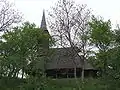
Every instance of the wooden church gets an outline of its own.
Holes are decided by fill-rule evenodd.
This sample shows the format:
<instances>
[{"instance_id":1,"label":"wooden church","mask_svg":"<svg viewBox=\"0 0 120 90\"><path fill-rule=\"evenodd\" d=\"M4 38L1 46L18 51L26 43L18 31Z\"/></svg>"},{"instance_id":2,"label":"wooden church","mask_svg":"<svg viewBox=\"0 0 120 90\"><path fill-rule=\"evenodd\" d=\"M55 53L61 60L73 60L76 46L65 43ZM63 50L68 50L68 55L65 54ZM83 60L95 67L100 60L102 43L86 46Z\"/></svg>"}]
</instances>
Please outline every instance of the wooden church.
<instances>
[{"instance_id":1,"label":"wooden church","mask_svg":"<svg viewBox=\"0 0 120 90\"><path fill-rule=\"evenodd\" d=\"M76 56L73 61L72 55L71 54L70 56L68 52L72 52L72 49L69 47L66 48L50 48L50 49L54 50L54 52L49 61L47 63L46 61L45 70L46 74L48 77L59 78L72 78L74 77L74 73L76 70L76 75L77 77L81 77L82 65L82 56L80 59L80 56L76 55ZM85 77L89 77L90 76L95 77L97 73L97 71L91 64L86 61L84 63L84 75ZM42 21L41 22L41 26L40 28L45 31L45 33L49 34L48 30L47 29L46 21L45 16L45 12L43 11ZM48 47L49 48L49 44ZM74 60L74 64L73 62Z\"/></svg>"}]
</instances>

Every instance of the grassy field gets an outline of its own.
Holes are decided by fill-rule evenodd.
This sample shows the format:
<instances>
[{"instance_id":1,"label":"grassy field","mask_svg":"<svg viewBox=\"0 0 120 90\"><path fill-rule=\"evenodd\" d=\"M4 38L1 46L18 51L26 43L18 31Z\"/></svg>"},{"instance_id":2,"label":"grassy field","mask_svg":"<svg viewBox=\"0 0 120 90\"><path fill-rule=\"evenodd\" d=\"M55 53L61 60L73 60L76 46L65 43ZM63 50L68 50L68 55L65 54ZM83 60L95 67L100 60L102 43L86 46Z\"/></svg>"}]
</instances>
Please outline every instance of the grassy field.
<instances>
[{"instance_id":1,"label":"grassy field","mask_svg":"<svg viewBox=\"0 0 120 90\"><path fill-rule=\"evenodd\" d=\"M93 78L95 79L91 78L85 78L83 83L82 81L81 83L81 79L79 78L76 79L72 78L68 78L66 79L48 79L47 82L46 86L39 90L119 90L120 90L119 86L116 82L116 81L107 82L106 80L97 78L98 79ZM33 87L38 83L33 83L35 84L31 83L29 85L29 83L25 85L25 82L27 81L18 79L13 79L3 78L5 79L0 79L0 90L37 90L39 89L34 89L30 87L34 86ZM24 88L21 89L18 87L24 84L25 86L26 87L28 88L26 89L27 88L23 89ZM42 80L41 84L43 82ZM9 89L6 89L7 88Z\"/></svg>"},{"instance_id":2,"label":"grassy field","mask_svg":"<svg viewBox=\"0 0 120 90\"><path fill-rule=\"evenodd\" d=\"M119 82L120 82L119 80L115 81L117 80L112 80L99 78L95 79L96 78L92 79L94 78L85 78L83 83L82 83L80 78L77 79L77 83L76 80L74 78L70 79L70 78L66 79L53 79L48 82L50 82L50 86L53 86L50 88L49 86L49 89L44 89L47 90L120 90L120 83L116 83Z\"/></svg>"},{"instance_id":3,"label":"grassy field","mask_svg":"<svg viewBox=\"0 0 120 90\"><path fill-rule=\"evenodd\" d=\"M80 78L77 79L77 80L73 78L72 79L70 78L66 79L53 79L49 81L50 85L51 87L52 85L51 89L50 88L49 86L49 90L97 90L99 89L96 88L101 87L101 89L98 90L102 90L104 89L102 88L106 88L105 87L104 83L102 87L102 85L100 86L99 87L97 83L99 82L100 84L100 81L96 79L88 78L90 79L85 79L84 83L82 83Z\"/></svg>"}]
</instances>

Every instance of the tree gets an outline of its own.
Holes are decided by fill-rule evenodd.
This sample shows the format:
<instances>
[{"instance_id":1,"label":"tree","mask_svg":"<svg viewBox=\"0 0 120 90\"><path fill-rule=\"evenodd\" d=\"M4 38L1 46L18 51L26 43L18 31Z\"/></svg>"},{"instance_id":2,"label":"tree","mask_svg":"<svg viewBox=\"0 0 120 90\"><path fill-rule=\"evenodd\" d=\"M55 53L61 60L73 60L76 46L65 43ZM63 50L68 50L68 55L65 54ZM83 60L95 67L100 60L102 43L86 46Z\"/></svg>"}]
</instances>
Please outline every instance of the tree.
<instances>
[{"instance_id":1,"label":"tree","mask_svg":"<svg viewBox=\"0 0 120 90\"><path fill-rule=\"evenodd\" d=\"M120 40L119 42L120 31L119 26L117 29L113 30L111 28L111 24L110 20L106 21L104 21L104 20L100 18L101 19L93 17L92 16L92 20L89 24L91 28L91 41L94 46L98 48L98 52L94 55L96 56L91 57L92 62L96 67L101 69L103 71L102 75L103 83L105 83L107 86L109 90L111 90L119 88L119 87L120 81L119 83L120 75L120 69L119 71L120 65L120 61L119 63L120 57Z\"/></svg>"},{"instance_id":2,"label":"tree","mask_svg":"<svg viewBox=\"0 0 120 90\"><path fill-rule=\"evenodd\" d=\"M59 0L55 7L53 7L51 12L49 14L49 19L48 23L53 35L53 39L54 37L56 41L56 45L59 47L68 48L66 47L71 47L71 51L67 53L72 56L74 65L74 76L76 79L76 62L74 61L76 56L77 55L79 55L78 53L81 51L83 57L82 60L82 81L84 77L84 62L86 59L87 55L88 39L89 31L90 31L88 27L88 22L90 18L90 10L86 8L86 5L76 5L74 1L64 0ZM81 54L79 57L80 57L81 60Z\"/></svg>"},{"instance_id":3,"label":"tree","mask_svg":"<svg viewBox=\"0 0 120 90\"><path fill-rule=\"evenodd\" d=\"M113 80L114 79L120 79L120 74L119 76L120 72L120 69L119 71L120 65L120 61L119 63L120 57L120 29L118 24L117 29L114 30L113 38L114 42L114 47L108 51L109 55L108 53L109 61L108 63L110 64L108 64L110 68L108 69L109 73L109 76L111 76Z\"/></svg>"},{"instance_id":4,"label":"tree","mask_svg":"<svg viewBox=\"0 0 120 90\"><path fill-rule=\"evenodd\" d=\"M0 0L0 32L5 31L11 30L10 29L9 30L10 26L17 24L20 22L21 22L22 18L21 14L20 13L20 12L15 9L14 8L13 4L10 4L8 1L4 0Z\"/></svg>"},{"instance_id":5,"label":"tree","mask_svg":"<svg viewBox=\"0 0 120 90\"><path fill-rule=\"evenodd\" d=\"M98 62L97 62L99 67L102 68L103 72L104 75L106 72L107 67L108 69L107 59L108 61L108 50L112 48L111 45L113 44L111 44L113 40L113 36L112 36L113 34L111 28L111 24L110 20L106 21L105 22L102 18L98 19L100 18L95 18L93 15L92 20L89 24L91 29L91 34L90 39L91 37L91 43L96 47L99 49L99 53L96 54L96 57Z\"/></svg>"},{"instance_id":6,"label":"tree","mask_svg":"<svg viewBox=\"0 0 120 90\"><path fill-rule=\"evenodd\" d=\"M43 33L43 30L41 30L38 28L36 28L35 24L31 24L27 22L22 25L24 26L19 27L15 27L12 31L8 32L3 35L2 34L2 39L0 45L0 52L1 50L0 57L0 68L1 76L14 77L18 77L22 76L22 78L26 75L24 74L28 74L26 70L30 70L30 72L34 72L34 70L36 74L37 73L39 69L39 72L42 72L42 69L44 69L44 62L45 58L47 58L49 54L50 53L46 52L46 43L48 43L48 39L49 37L48 35ZM28 65L32 63L35 65L28 68Z\"/></svg>"}]
</instances>

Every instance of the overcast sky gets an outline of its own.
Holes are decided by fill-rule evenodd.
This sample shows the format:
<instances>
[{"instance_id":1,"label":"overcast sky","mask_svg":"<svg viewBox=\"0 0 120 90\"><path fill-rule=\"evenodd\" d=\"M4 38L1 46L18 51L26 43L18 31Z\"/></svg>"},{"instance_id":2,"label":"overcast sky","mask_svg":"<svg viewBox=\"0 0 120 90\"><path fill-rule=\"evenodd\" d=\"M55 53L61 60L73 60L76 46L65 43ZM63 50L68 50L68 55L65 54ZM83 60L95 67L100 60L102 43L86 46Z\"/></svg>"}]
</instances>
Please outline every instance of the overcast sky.
<instances>
[{"instance_id":1,"label":"overcast sky","mask_svg":"<svg viewBox=\"0 0 120 90\"><path fill-rule=\"evenodd\" d=\"M112 23L115 26L116 23L120 24L120 0L75 0L76 3L79 4L77 3L82 4L87 4L87 7L90 8L91 8L93 14L97 16L98 15L102 16L105 20L111 19ZM13 2L14 2L16 7L17 7L17 9L21 11L24 15L25 20L32 22L33 22L39 26L40 26L42 14L43 9L48 10L49 10L51 6L55 6L53 5L58 1L56 0L9 0Z\"/></svg>"}]
</instances>

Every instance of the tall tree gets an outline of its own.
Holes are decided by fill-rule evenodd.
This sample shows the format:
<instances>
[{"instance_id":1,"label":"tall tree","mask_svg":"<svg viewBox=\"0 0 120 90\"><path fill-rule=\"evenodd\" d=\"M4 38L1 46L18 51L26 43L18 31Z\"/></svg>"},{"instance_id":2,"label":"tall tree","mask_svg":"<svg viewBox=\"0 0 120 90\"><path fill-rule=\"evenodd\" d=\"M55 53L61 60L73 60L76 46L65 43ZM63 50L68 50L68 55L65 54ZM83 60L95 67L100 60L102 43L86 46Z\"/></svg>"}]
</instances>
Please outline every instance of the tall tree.
<instances>
[{"instance_id":1,"label":"tall tree","mask_svg":"<svg viewBox=\"0 0 120 90\"><path fill-rule=\"evenodd\" d=\"M6 0L0 0L0 32L5 31L11 30L9 29L11 25L14 25L20 22L21 22L22 18L22 17L19 11L15 9L14 5L10 3Z\"/></svg>"},{"instance_id":2,"label":"tall tree","mask_svg":"<svg viewBox=\"0 0 120 90\"><path fill-rule=\"evenodd\" d=\"M108 61L108 51L111 47L111 43L113 38L112 37L113 33L112 35L111 24L110 20L106 21L104 21L101 17L100 19L93 16L92 19L93 20L89 23L91 30L91 34L90 38L91 36L91 41L95 47L97 47L99 51L100 52L96 54L98 61L97 63L100 65L98 65L101 69L102 67L103 73L104 75L106 72L107 67L108 69L107 59Z\"/></svg>"},{"instance_id":3,"label":"tall tree","mask_svg":"<svg viewBox=\"0 0 120 90\"><path fill-rule=\"evenodd\" d=\"M70 53L73 59L72 58L74 65L74 75L76 79L76 67L75 56L80 54L77 54L81 51L83 58L81 59L81 55L80 57L81 61L82 59L82 81L84 77L84 62L86 58L87 54L88 38L89 32L88 23L90 16L90 10L86 8L86 5L76 5L74 1L66 0L59 0L55 7L53 7L51 12L49 14L49 26L56 41L56 45L59 47L68 48L66 47L71 47L72 52L67 52Z\"/></svg>"},{"instance_id":4,"label":"tall tree","mask_svg":"<svg viewBox=\"0 0 120 90\"><path fill-rule=\"evenodd\" d=\"M1 76L16 77L18 77L18 75L22 75L22 77L22 79L25 74L25 70L31 70L30 72L44 69L44 64L45 56L47 59L48 53L44 47L46 47L46 43L48 43L48 40L49 36L43 33L43 31L38 28L33 24L27 22L22 25L24 26L19 27L15 27L12 31L5 33L2 37L2 39L0 45L0 68ZM26 67L32 62L33 66L29 67L30 68ZM41 72L40 70L39 72ZM21 73L22 71L22 74Z\"/></svg>"},{"instance_id":5,"label":"tall tree","mask_svg":"<svg viewBox=\"0 0 120 90\"><path fill-rule=\"evenodd\" d=\"M120 79L120 69L119 71L120 65L120 60L119 62L120 58L120 29L118 24L117 27L114 31L113 37L114 43L114 47L108 51L109 55L108 53L109 61L108 63L110 64L108 64L110 68L108 69L109 73L109 76L111 76L113 80L114 79Z\"/></svg>"}]
</instances>

